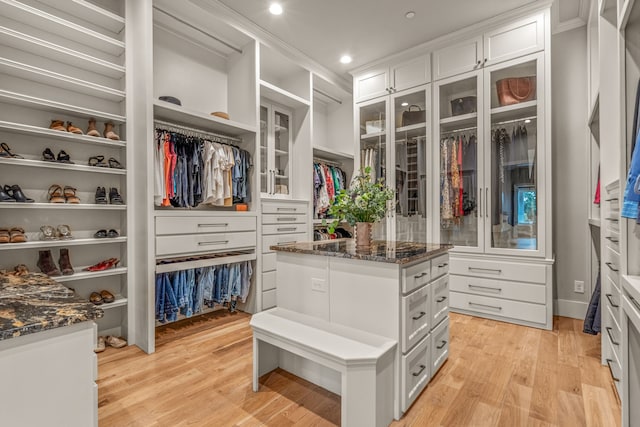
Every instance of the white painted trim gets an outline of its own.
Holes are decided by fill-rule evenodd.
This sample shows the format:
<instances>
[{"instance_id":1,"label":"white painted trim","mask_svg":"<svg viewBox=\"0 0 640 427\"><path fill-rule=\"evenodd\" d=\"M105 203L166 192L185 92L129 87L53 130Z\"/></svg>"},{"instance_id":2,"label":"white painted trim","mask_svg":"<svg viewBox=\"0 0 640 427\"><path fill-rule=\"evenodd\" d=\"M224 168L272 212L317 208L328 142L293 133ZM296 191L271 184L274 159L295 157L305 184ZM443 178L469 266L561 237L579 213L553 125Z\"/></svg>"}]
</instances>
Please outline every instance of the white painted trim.
<instances>
[{"instance_id":1,"label":"white painted trim","mask_svg":"<svg viewBox=\"0 0 640 427\"><path fill-rule=\"evenodd\" d=\"M584 302L560 299L556 299L554 302L554 316L560 316L567 317L577 319L584 319L588 308L588 303Z\"/></svg>"},{"instance_id":2,"label":"white painted trim","mask_svg":"<svg viewBox=\"0 0 640 427\"><path fill-rule=\"evenodd\" d=\"M559 0L553 2L551 9L551 17L552 21L551 32L554 35L577 28L579 28L587 24L589 11L589 4L587 0L579 0L578 16L567 21L560 22L559 13Z\"/></svg>"}]
</instances>

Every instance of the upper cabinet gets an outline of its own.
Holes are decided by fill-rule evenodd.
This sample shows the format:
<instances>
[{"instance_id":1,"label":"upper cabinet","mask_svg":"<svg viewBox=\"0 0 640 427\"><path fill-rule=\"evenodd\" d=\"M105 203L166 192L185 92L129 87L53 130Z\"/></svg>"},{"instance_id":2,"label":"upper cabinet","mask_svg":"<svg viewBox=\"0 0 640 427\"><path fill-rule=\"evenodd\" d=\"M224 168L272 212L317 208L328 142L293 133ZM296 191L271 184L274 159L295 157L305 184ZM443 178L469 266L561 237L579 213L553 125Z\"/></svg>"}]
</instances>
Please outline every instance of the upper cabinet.
<instances>
[{"instance_id":1,"label":"upper cabinet","mask_svg":"<svg viewBox=\"0 0 640 427\"><path fill-rule=\"evenodd\" d=\"M387 65L375 68L358 75L354 79L354 94L356 102L360 102L386 95L421 85L427 83L431 80L430 63L430 56L427 54L404 62Z\"/></svg>"},{"instance_id":2,"label":"upper cabinet","mask_svg":"<svg viewBox=\"0 0 640 427\"><path fill-rule=\"evenodd\" d=\"M437 80L471 71L486 66L512 59L539 51L544 50L544 14L541 13L486 32L483 35L434 51L434 80Z\"/></svg>"}]
</instances>

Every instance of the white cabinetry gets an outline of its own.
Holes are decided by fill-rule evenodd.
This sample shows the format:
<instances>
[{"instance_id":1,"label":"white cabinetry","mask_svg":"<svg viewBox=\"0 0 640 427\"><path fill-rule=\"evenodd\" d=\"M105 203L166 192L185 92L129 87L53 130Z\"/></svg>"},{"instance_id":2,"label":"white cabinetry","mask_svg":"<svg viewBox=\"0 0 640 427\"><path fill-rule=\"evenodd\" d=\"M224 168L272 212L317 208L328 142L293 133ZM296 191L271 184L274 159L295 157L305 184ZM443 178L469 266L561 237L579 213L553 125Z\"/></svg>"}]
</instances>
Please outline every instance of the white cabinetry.
<instances>
[{"instance_id":1,"label":"white cabinetry","mask_svg":"<svg viewBox=\"0 0 640 427\"><path fill-rule=\"evenodd\" d=\"M406 89L414 87L427 83L431 80L431 73L430 54L425 54L400 63L390 64L372 69L354 77L354 97L356 102L360 102Z\"/></svg>"},{"instance_id":2,"label":"white cabinetry","mask_svg":"<svg viewBox=\"0 0 640 427\"><path fill-rule=\"evenodd\" d=\"M622 380L622 401L623 413L622 426L627 427L637 427L640 420L640 409L637 404L640 400L640 281L637 277L623 276L622 288L623 292L621 303L622 307L622 346L621 350L622 362L622 377L617 379Z\"/></svg>"},{"instance_id":3,"label":"white cabinetry","mask_svg":"<svg viewBox=\"0 0 640 427\"><path fill-rule=\"evenodd\" d=\"M290 175L292 171L292 113L288 110L274 104L263 104L260 108L260 146L261 168L260 173L261 193L263 197L290 197L289 191L291 183Z\"/></svg>"}]
</instances>

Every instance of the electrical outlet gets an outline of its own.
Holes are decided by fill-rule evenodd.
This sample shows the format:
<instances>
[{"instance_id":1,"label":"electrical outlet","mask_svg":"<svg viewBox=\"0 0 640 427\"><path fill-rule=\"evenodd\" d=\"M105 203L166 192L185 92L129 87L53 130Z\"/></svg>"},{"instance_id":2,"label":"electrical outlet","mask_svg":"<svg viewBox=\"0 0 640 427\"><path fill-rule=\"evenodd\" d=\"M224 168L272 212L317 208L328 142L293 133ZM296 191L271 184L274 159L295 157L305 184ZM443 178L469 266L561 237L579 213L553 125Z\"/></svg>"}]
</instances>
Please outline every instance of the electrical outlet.
<instances>
[{"instance_id":1,"label":"electrical outlet","mask_svg":"<svg viewBox=\"0 0 640 427\"><path fill-rule=\"evenodd\" d=\"M574 292L579 293L584 293L584 281L580 281L576 280L574 282Z\"/></svg>"},{"instance_id":2,"label":"electrical outlet","mask_svg":"<svg viewBox=\"0 0 640 427\"><path fill-rule=\"evenodd\" d=\"M327 287L325 279L313 278L311 280L311 287L312 291L320 292L325 293L327 292Z\"/></svg>"}]
</instances>

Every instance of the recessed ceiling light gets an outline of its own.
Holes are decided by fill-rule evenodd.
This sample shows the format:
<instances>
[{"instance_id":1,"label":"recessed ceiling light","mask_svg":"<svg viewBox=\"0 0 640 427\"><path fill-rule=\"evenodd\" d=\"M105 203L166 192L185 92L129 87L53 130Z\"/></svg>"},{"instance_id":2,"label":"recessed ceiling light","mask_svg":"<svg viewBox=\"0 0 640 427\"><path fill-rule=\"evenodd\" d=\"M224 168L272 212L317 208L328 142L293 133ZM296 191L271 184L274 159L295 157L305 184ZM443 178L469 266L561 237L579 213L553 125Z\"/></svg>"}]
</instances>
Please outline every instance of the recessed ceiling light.
<instances>
[{"instance_id":1,"label":"recessed ceiling light","mask_svg":"<svg viewBox=\"0 0 640 427\"><path fill-rule=\"evenodd\" d=\"M405 15L406 18L409 19L413 19L415 17L416 13L413 11L408 11Z\"/></svg>"},{"instance_id":2,"label":"recessed ceiling light","mask_svg":"<svg viewBox=\"0 0 640 427\"><path fill-rule=\"evenodd\" d=\"M405 107L409 105L408 102L402 102L401 105L403 107Z\"/></svg>"},{"instance_id":3,"label":"recessed ceiling light","mask_svg":"<svg viewBox=\"0 0 640 427\"><path fill-rule=\"evenodd\" d=\"M351 56L345 54L341 56L340 61L343 64L348 64L352 62L352 60Z\"/></svg>"},{"instance_id":4,"label":"recessed ceiling light","mask_svg":"<svg viewBox=\"0 0 640 427\"><path fill-rule=\"evenodd\" d=\"M280 15L283 13L283 9L281 5L278 3L271 3L270 7L269 8L270 13L274 15Z\"/></svg>"}]
</instances>

